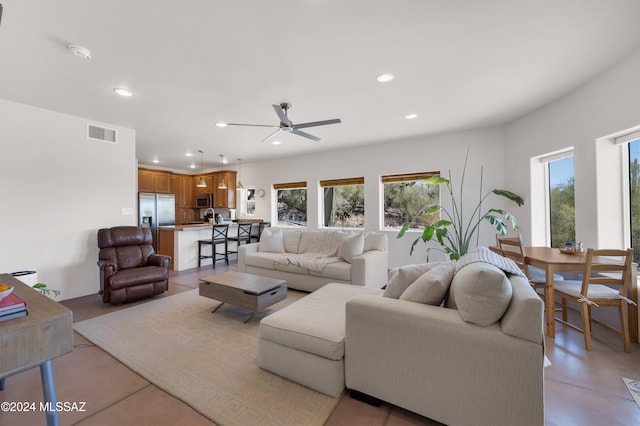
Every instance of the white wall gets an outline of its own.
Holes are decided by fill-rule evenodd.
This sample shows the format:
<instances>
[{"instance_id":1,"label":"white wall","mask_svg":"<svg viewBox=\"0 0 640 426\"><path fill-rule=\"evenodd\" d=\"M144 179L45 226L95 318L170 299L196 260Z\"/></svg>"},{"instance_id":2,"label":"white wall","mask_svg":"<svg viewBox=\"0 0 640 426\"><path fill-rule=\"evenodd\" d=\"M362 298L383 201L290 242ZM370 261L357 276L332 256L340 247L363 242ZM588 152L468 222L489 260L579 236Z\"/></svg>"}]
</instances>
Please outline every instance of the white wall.
<instances>
[{"instance_id":1,"label":"white wall","mask_svg":"<svg viewBox=\"0 0 640 426\"><path fill-rule=\"evenodd\" d=\"M529 173L530 158L574 146L576 222L576 238L585 243L585 247L619 246L623 240L620 186L612 187L607 181L614 173L616 181L620 179L620 155L610 151L606 157L597 154L597 150L601 150L604 142L597 139L640 125L640 50L637 50L614 67L584 86L553 103L505 126L505 173L513 190L530 198L532 184ZM531 203L516 210L525 242L538 242L539 232L532 224L541 222L532 218ZM617 150L613 145L609 145L609 151Z\"/></svg>"},{"instance_id":2,"label":"white wall","mask_svg":"<svg viewBox=\"0 0 640 426\"><path fill-rule=\"evenodd\" d=\"M497 126L487 128L399 141L278 160L243 164L242 179L245 186L254 186L258 189L264 188L268 194L263 198L256 198L256 217L268 220L276 220L271 215L275 205L272 184L306 180L308 193L308 229L317 229L321 220L319 181L325 179L358 177L365 176L365 229L371 231L379 231L382 221L380 175L414 172L439 171L446 175L451 170L453 178L459 182L467 148L471 150L465 185L465 192L474 205L468 202L467 207L475 207L479 193L480 166L484 166L484 191L504 187L503 170L504 164L502 127ZM388 234L390 253L390 267L411 263L425 262L426 256L425 245L421 244L413 256L409 256L410 244L420 234L414 233L397 240L397 232L391 230ZM481 246L495 242L495 230L487 223L481 234ZM506 207L501 198L489 197L491 207ZM444 259L443 255L432 250L430 260ZM447 202L448 197L444 196L443 203Z\"/></svg>"},{"instance_id":3,"label":"white wall","mask_svg":"<svg viewBox=\"0 0 640 426\"><path fill-rule=\"evenodd\" d=\"M2 203L0 210L0 272L10 272L27 269L37 269L39 281L62 291L61 300L97 293L99 289L99 273L97 265L97 230L102 227L136 224L135 216L121 216L121 208L131 208L135 213L137 176L135 154L135 134L133 130L107 125L118 130L118 144L89 140L86 136L87 119L0 100L0 196Z\"/></svg>"}]
</instances>

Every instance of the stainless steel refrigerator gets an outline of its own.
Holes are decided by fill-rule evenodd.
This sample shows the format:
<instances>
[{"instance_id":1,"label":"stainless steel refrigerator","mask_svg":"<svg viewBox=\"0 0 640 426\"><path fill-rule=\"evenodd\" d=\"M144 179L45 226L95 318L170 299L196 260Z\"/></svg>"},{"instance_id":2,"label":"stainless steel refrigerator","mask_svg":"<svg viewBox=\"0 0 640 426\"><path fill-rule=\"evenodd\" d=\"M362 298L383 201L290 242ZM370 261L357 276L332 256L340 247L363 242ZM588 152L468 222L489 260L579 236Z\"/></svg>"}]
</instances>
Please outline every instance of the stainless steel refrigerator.
<instances>
[{"instance_id":1,"label":"stainless steel refrigerator","mask_svg":"<svg viewBox=\"0 0 640 426\"><path fill-rule=\"evenodd\" d=\"M139 202L138 206L139 222L140 226L147 226L151 227L153 238L153 246L157 253L158 230L157 226L171 226L175 225L175 198L174 194L144 193L139 193Z\"/></svg>"}]
</instances>

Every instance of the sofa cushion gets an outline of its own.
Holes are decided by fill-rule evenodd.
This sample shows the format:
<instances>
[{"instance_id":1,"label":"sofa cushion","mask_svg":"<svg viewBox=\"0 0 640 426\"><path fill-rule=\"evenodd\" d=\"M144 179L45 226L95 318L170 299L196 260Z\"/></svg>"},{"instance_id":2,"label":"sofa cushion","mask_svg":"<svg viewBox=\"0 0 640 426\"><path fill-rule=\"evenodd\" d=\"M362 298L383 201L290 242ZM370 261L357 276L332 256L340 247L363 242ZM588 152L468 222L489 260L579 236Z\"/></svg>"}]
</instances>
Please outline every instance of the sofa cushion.
<instances>
[{"instance_id":1,"label":"sofa cushion","mask_svg":"<svg viewBox=\"0 0 640 426\"><path fill-rule=\"evenodd\" d=\"M488 326L498 321L508 308L512 295L512 288L510 282L502 270L490 264L482 262L476 262L468 265L459 270L454 276L451 284L447 307L456 308L464 321L473 323L482 326Z\"/></svg>"},{"instance_id":2,"label":"sofa cushion","mask_svg":"<svg viewBox=\"0 0 640 426\"><path fill-rule=\"evenodd\" d=\"M260 252L255 252L245 255L245 264L248 266L260 267L261 268L273 270L275 269L276 259L283 255L278 253Z\"/></svg>"},{"instance_id":3,"label":"sofa cushion","mask_svg":"<svg viewBox=\"0 0 640 426\"><path fill-rule=\"evenodd\" d=\"M420 276L402 293L399 300L405 300L413 302L439 306L444 300L454 275L455 267L455 261L446 261L438 264L431 269Z\"/></svg>"},{"instance_id":4,"label":"sofa cushion","mask_svg":"<svg viewBox=\"0 0 640 426\"><path fill-rule=\"evenodd\" d=\"M342 284L330 283L284 308L262 319L259 326L260 338L291 348L334 360L341 360L344 356L345 318L345 305L348 300L360 294L380 294L380 289Z\"/></svg>"},{"instance_id":5,"label":"sofa cushion","mask_svg":"<svg viewBox=\"0 0 640 426\"><path fill-rule=\"evenodd\" d=\"M283 253L285 252L283 241L283 233L281 229L275 228L265 228L260 236L259 249L260 252Z\"/></svg>"},{"instance_id":6,"label":"sofa cushion","mask_svg":"<svg viewBox=\"0 0 640 426\"><path fill-rule=\"evenodd\" d=\"M317 272L312 270L311 269L308 274L316 276L343 281L351 281L351 266L348 262L344 261L340 261L327 264L322 271Z\"/></svg>"},{"instance_id":7,"label":"sofa cushion","mask_svg":"<svg viewBox=\"0 0 640 426\"><path fill-rule=\"evenodd\" d=\"M387 250L387 235L383 233L372 232L368 232L365 236L363 253L370 250L377 250L382 251Z\"/></svg>"},{"instance_id":8,"label":"sofa cushion","mask_svg":"<svg viewBox=\"0 0 640 426\"><path fill-rule=\"evenodd\" d=\"M284 263L275 262L275 269L278 270L293 273L305 275L309 275L309 270L294 263L288 263L284 264Z\"/></svg>"},{"instance_id":9,"label":"sofa cushion","mask_svg":"<svg viewBox=\"0 0 640 426\"><path fill-rule=\"evenodd\" d=\"M425 263L421 264L412 264L399 267L392 269L389 274L390 278L387 284L383 295L390 298L399 299L402 294L416 279L436 265L435 263Z\"/></svg>"},{"instance_id":10,"label":"sofa cushion","mask_svg":"<svg viewBox=\"0 0 640 426\"><path fill-rule=\"evenodd\" d=\"M302 233L298 252L301 254L306 253L314 253L323 256L335 256L342 241L346 233L330 230L328 231L306 231Z\"/></svg>"},{"instance_id":11,"label":"sofa cushion","mask_svg":"<svg viewBox=\"0 0 640 426\"><path fill-rule=\"evenodd\" d=\"M296 254L299 252L299 247L302 231L295 229L284 229L283 232L283 240L284 248L287 253L291 253Z\"/></svg>"},{"instance_id":12,"label":"sofa cushion","mask_svg":"<svg viewBox=\"0 0 640 426\"><path fill-rule=\"evenodd\" d=\"M354 233L353 235L349 235L344 237L342 241L338 250L337 256L342 258L347 262L351 263L353 257L359 256L363 253L364 245L364 235L361 233Z\"/></svg>"}]
</instances>

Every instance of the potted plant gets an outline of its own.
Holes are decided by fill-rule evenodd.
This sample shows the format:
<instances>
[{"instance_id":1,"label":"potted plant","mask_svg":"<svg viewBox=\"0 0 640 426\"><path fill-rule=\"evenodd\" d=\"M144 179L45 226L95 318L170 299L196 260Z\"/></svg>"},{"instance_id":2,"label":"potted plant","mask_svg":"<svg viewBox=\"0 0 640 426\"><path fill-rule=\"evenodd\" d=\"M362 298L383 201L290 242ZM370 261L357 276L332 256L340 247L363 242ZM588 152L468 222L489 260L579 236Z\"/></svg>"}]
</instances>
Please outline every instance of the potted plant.
<instances>
[{"instance_id":1,"label":"potted plant","mask_svg":"<svg viewBox=\"0 0 640 426\"><path fill-rule=\"evenodd\" d=\"M43 294L48 296L55 297L59 296L61 294L60 290L52 289L47 288L46 284L42 283L38 283L31 286L35 289L39 291Z\"/></svg>"},{"instance_id":2,"label":"potted plant","mask_svg":"<svg viewBox=\"0 0 640 426\"><path fill-rule=\"evenodd\" d=\"M451 207L449 211L440 204L431 205L426 207L425 212L430 213L440 212L440 219L424 228L422 234L411 245L410 254L412 254L416 245L421 241L428 243L434 236L441 247L440 251L448 254L451 260L457 260L469 250L469 246L474 235L476 235L476 245L479 239L479 227L483 221L487 221L496 228L499 233L503 235L507 233L507 221L511 223L514 230L518 229L515 216L502 209L490 208L483 212L483 203L491 194L504 197L514 202L519 206L524 205L524 199L515 193L502 189L494 189L483 195L482 188L483 169L481 167L480 178L480 194L478 203L468 219L463 217L463 189L469 151L467 150L462 177L460 182L458 199L456 199L452 184L451 171L448 179L441 176L432 176L423 181L427 184L444 185L451 199ZM397 237L402 238L410 227L410 223L404 223ZM427 248L427 261L429 252L432 248Z\"/></svg>"}]
</instances>

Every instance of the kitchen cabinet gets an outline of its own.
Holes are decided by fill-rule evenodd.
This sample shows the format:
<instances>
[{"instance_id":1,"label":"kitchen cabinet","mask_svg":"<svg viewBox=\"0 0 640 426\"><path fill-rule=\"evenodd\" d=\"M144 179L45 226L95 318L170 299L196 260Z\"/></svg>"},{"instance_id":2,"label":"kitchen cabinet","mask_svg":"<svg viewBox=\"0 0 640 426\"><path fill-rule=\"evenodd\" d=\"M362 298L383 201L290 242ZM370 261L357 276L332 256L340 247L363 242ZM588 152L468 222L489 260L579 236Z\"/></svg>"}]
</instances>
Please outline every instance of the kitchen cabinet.
<instances>
[{"instance_id":1,"label":"kitchen cabinet","mask_svg":"<svg viewBox=\"0 0 640 426\"><path fill-rule=\"evenodd\" d=\"M175 196L176 208L192 208L195 206L194 193L195 184L192 176L188 175L172 174L171 181L171 191Z\"/></svg>"},{"instance_id":2,"label":"kitchen cabinet","mask_svg":"<svg viewBox=\"0 0 640 426\"><path fill-rule=\"evenodd\" d=\"M192 188L195 188L195 194L199 195L206 194L215 194L214 180L214 176L210 172L210 174L201 175L197 175L193 177ZM196 187L197 183L199 180L201 176L205 182L207 186L205 187Z\"/></svg>"},{"instance_id":3,"label":"kitchen cabinet","mask_svg":"<svg viewBox=\"0 0 640 426\"><path fill-rule=\"evenodd\" d=\"M214 208L236 208L236 177L237 171L222 171L214 173L214 182L213 182L215 191L214 194ZM227 189L219 189L218 185L224 180L227 186Z\"/></svg>"},{"instance_id":4,"label":"kitchen cabinet","mask_svg":"<svg viewBox=\"0 0 640 426\"><path fill-rule=\"evenodd\" d=\"M146 192L169 193L171 192L171 173L169 172L160 171L145 169L138 169L138 192Z\"/></svg>"}]
</instances>

